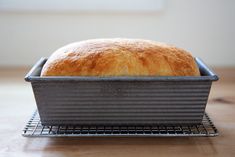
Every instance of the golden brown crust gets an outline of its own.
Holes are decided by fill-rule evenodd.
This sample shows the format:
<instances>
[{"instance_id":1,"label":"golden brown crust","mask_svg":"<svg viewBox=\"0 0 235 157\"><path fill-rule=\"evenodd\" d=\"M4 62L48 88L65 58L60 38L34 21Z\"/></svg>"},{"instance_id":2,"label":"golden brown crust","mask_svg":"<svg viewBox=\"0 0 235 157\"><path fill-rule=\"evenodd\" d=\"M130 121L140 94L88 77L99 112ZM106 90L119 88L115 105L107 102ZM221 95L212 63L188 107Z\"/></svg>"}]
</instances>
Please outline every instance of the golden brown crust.
<instances>
[{"instance_id":1,"label":"golden brown crust","mask_svg":"<svg viewBox=\"0 0 235 157\"><path fill-rule=\"evenodd\" d=\"M199 70L192 56L184 50L173 46L148 40L134 39L94 39L75 43L68 45L59 49L51 55L41 71L41 76L200 76Z\"/></svg>"}]
</instances>

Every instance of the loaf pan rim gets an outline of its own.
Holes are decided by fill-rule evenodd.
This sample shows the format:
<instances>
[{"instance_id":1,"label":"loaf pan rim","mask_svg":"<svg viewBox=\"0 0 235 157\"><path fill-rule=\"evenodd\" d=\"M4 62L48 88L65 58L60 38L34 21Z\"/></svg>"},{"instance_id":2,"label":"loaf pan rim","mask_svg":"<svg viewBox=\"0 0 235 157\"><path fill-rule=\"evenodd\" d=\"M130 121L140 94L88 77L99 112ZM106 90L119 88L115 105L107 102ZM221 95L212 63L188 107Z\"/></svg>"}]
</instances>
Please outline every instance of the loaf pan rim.
<instances>
[{"instance_id":1,"label":"loaf pan rim","mask_svg":"<svg viewBox=\"0 0 235 157\"><path fill-rule=\"evenodd\" d=\"M47 81L45 82L54 81L103 81L215 81L219 80L219 78L216 73L207 66L200 58L196 57L195 56L195 60L199 67L200 71L202 70L206 72L207 76L112 76L107 77L87 76L44 76L42 77L38 75L32 75L38 70L42 71L41 70L47 59L46 57L43 57L38 61L36 63L26 75L25 77L25 81L29 82L33 82L38 81L42 82Z\"/></svg>"}]
</instances>

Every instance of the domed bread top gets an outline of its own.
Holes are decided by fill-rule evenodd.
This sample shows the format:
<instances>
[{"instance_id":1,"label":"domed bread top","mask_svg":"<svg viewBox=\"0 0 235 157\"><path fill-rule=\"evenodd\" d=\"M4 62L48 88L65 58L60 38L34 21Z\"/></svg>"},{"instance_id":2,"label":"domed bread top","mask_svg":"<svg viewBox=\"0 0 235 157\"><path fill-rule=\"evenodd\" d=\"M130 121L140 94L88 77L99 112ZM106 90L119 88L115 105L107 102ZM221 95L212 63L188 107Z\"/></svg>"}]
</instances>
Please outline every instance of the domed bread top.
<instances>
[{"instance_id":1,"label":"domed bread top","mask_svg":"<svg viewBox=\"0 0 235 157\"><path fill-rule=\"evenodd\" d=\"M59 49L51 55L43 67L41 74L41 76L199 76L200 72L194 59L188 52L184 50L171 45L148 40L136 39L119 39L96 39L83 41L70 44Z\"/></svg>"}]
</instances>

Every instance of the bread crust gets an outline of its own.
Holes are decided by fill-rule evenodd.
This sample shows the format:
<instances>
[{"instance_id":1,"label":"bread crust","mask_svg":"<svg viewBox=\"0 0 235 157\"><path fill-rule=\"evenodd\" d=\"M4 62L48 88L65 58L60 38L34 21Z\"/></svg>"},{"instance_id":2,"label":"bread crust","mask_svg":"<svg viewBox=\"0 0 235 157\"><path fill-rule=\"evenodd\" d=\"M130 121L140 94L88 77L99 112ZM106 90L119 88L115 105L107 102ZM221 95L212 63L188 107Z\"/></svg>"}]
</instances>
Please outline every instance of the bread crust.
<instances>
[{"instance_id":1,"label":"bread crust","mask_svg":"<svg viewBox=\"0 0 235 157\"><path fill-rule=\"evenodd\" d=\"M116 38L112 39L96 39L83 41L70 44L59 49L51 55L43 67L41 74L41 76L199 76L200 73L194 59L190 53L184 50L171 45L148 40L136 39L125 39Z\"/></svg>"}]
</instances>

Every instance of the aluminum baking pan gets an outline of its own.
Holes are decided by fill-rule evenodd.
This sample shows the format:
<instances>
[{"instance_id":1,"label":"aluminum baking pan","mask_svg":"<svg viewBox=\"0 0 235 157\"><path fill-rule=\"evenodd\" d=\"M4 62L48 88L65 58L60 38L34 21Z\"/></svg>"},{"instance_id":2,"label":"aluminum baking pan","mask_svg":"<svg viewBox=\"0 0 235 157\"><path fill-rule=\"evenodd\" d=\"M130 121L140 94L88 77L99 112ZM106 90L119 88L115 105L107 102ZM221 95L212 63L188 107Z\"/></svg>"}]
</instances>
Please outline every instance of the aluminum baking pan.
<instances>
[{"instance_id":1,"label":"aluminum baking pan","mask_svg":"<svg viewBox=\"0 0 235 157\"><path fill-rule=\"evenodd\" d=\"M203 63L199 58L195 58L200 70L201 76L194 77L192 76L178 76L134 77L96 77L74 76L55 76L40 77L41 70L47 59L43 58L37 62L26 76L24 80L31 82L35 98L41 121L43 125L117 125L144 125L175 124L197 124L201 123L204 114L212 82L218 80L218 76Z\"/></svg>"}]
</instances>

